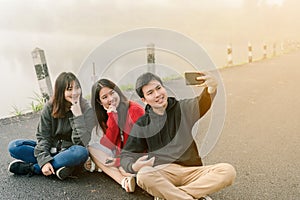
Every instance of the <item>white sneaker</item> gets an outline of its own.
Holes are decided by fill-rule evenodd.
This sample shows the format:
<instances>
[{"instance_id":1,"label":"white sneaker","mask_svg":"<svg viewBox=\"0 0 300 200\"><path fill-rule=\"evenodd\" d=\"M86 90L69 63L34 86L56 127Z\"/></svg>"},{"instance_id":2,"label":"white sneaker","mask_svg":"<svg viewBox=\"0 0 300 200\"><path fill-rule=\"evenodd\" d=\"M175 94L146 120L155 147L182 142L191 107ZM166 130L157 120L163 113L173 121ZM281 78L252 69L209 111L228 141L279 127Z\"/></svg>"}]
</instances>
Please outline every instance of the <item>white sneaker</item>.
<instances>
[{"instance_id":1,"label":"white sneaker","mask_svg":"<svg viewBox=\"0 0 300 200\"><path fill-rule=\"evenodd\" d=\"M154 197L154 200L166 200L160 197Z\"/></svg>"},{"instance_id":2,"label":"white sneaker","mask_svg":"<svg viewBox=\"0 0 300 200\"><path fill-rule=\"evenodd\" d=\"M96 165L90 157L88 157L87 161L84 163L84 167L87 171L92 172L96 171L98 172L102 172L102 170L96 166Z\"/></svg>"},{"instance_id":3,"label":"white sneaker","mask_svg":"<svg viewBox=\"0 0 300 200\"><path fill-rule=\"evenodd\" d=\"M121 182L121 185L123 189L125 189L126 192L134 192L135 190L135 184L136 186L135 178L133 176L129 176L124 178L123 178Z\"/></svg>"}]
</instances>

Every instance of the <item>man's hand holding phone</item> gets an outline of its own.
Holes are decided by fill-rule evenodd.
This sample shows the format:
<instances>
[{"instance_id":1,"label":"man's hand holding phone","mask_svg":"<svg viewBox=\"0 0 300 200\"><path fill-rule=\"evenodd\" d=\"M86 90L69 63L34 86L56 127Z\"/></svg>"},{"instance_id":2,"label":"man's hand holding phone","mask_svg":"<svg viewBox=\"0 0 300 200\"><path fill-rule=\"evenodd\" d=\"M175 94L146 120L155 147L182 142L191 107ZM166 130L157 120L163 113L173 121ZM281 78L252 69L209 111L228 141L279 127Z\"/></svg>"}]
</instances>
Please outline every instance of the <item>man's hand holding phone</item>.
<instances>
[{"instance_id":1,"label":"man's hand holding phone","mask_svg":"<svg viewBox=\"0 0 300 200\"><path fill-rule=\"evenodd\" d=\"M186 85L199 85L203 83L204 83L204 79L203 81L202 76L204 76L204 74L200 72L186 72L184 73L185 77Z\"/></svg>"},{"instance_id":2,"label":"man's hand holding phone","mask_svg":"<svg viewBox=\"0 0 300 200\"><path fill-rule=\"evenodd\" d=\"M218 83L216 79L211 73L207 72L185 72L184 76L185 74L186 85L196 85L200 87L207 87L208 89L208 93L214 93L217 88Z\"/></svg>"}]
</instances>

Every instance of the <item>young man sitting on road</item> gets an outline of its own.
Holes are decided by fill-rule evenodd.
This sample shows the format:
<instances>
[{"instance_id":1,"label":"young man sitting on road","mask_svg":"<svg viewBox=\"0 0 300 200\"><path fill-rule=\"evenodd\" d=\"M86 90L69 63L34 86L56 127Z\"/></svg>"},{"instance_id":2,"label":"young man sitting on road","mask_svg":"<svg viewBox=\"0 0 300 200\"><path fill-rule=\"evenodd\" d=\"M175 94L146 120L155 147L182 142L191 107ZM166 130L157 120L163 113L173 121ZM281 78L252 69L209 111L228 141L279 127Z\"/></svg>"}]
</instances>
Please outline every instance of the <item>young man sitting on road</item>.
<instances>
[{"instance_id":1,"label":"young man sitting on road","mask_svg":"<svg viewBox=\"0 0 300 200\"><path fill-rule=\"evenodd\" d=\"M197 77L200 86L204 88L200 95L191 99L177 100L172 97L168 97L167 92L160 78L152 73L146 73L141 75L136 82L136 91L142 101L146 104L145 108L146 112L135 124L132 129L126 144L121 153L121 166L128 172L137 174L137 184L157 199L183 200L196 199L211 199L208 195L232 184L236 175L235 169L229 164L225 163L221 163L213 165L203 166L197 147L192 135L192 129L194 125L210 108L214 97L216 93L217 83L216 79L205 71L201 76Z\"/></svg>"}]
</instances>

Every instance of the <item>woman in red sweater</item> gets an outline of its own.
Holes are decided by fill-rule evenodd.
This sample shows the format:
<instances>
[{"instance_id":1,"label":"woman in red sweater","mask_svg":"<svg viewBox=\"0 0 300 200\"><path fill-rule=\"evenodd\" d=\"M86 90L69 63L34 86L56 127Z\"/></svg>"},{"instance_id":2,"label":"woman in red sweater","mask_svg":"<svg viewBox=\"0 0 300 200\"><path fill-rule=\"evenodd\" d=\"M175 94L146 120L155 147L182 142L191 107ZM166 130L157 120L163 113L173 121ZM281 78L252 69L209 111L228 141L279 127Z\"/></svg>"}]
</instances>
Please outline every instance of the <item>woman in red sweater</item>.
<instances>
[{"instance_id":1,"label":"woman in red sweater","mask_svg":"<svg viewBox=\"0 0 300 200\"><path fill-rule=\"evenodd\" d=\"M127 140L128 136L133 125L138 119L138 118L144 114L144 110L141 105L133 101L129 101L116 84L107 79L101 79L95 83L92 88L92 94L91 103L97 116L98 124L96 127L96 132L100 138L100 143L93 143L88 148L92 159L90 162L90 167L95 163L100 169L111 177L123 187L128 192L134 192L135 188L135 180L132 174L126 173L120 166L120 153Z\"/></svg>"}]
</instances>

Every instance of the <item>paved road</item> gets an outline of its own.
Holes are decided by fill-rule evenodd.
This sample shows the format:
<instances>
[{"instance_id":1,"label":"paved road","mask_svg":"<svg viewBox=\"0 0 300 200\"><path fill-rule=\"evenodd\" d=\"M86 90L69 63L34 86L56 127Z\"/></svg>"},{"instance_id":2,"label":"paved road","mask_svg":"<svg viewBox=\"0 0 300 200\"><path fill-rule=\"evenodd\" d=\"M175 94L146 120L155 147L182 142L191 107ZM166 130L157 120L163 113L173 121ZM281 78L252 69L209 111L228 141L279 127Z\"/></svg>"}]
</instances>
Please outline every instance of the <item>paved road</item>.
<instances>
[{"instance_id":1,"label":"paved road","mask_svg":"<svg viewBox=\"0 0 300 200\"><path fill-rule=\"evenodd\" d=\"M211 195L214 199L226 200L233 199L239 200L265 199L287 199L291 200L300 198L300 150L299 146L300 142L299 134L300 130L300 97L298 88L300 71L300 52L269 60L238 67L233 67L219 70L224 83L226 98L226 116L222 133L215 148L204 159L205 164L212 164L218 162L228 162L234 165L237 171L237 179L233 186ZM38 115L31 115L16 119L0 120L0 134L1 138L0 145L1 154L0 173L0 199L67 199L153 199L139 188L134 194L128 194L117 184L104 174L84 172L76 179L61 181L54 177L48 178L41 176L26 177L10 175L7 171L7 167L11 159L7 152L7 145L10 140L18 138L33 138L38 119Z\"/></svg>"},{"instance_id":2,"label":"paved road","mask_svg":"<svg viewBox=\"0 0 300 200\"><path fill-rule=\"evenodd\" d=\"M237 179L234 186L216 195L217 199L286 199L293 200L300 199L300 135L300 103L299 85L300 65L300 52L292 54L270 60L241 67L235 67L221 71L224 81L227 97L227 113L224 128L218 144L212 153L207 158L207 162L212 163L225 160L233 164L237 170Z\"/></svg>"}]
</instances>

